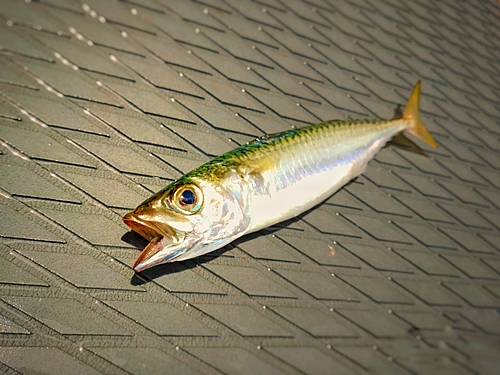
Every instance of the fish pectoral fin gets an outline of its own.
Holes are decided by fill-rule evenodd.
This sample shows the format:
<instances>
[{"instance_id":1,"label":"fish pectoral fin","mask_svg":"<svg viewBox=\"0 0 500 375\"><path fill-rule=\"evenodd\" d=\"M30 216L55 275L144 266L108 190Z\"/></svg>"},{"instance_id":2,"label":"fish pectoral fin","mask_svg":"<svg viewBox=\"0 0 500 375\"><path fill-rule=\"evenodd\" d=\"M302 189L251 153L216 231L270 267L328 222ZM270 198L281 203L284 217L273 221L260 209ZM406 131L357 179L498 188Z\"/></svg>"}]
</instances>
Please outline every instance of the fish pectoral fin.
<instances>
[{"instance_id":1,"label":"fish pectoral fin","mask_svg":"<svg viewBox=\"0 0 500 375\"><path fill-rule=\"evenodd\" d=\"M257 177L262 178L262 175L267 171L272 168L272 162L268 161L264 162L262 162L252 168L249 172L249 174L255 177Z\"/></svg>"},{"instance_id":2,"label":"fish pectoral fin","mask_svg":"<svg viewBox=\"0 0 500 375\"><path fill-rule=\"evenodd\" d=\"M238 173L242 179L248 179L249 177L253 179L258 179L260 180L264 178L263 175L266 172L272 169L275 165L271 159L267 158L256 162L251 165L246 165L238 168Z\"/></svg>"}]
</instances>

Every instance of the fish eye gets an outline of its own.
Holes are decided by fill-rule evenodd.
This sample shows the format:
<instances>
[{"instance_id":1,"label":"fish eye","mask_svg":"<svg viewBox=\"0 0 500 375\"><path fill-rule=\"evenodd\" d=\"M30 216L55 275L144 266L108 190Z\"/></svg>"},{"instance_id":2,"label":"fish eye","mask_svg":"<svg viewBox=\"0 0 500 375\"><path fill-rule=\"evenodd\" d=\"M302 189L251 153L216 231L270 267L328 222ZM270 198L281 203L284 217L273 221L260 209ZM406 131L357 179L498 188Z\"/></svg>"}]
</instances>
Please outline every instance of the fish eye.
<instances>
[{"instance_id":1,"label":"fish eye","mask_svg":"<svg viewBox=\"0 0 500 375\"><path fill-rule=\"evenodd\" d=\"M176 189L173 193L171 197L171 205L177 210L182 213L187 215L191 215L197 213L201 209L203 202L203 195L201 191L198 186L191 184L187 185L184 185Z\"/></svg>"},{"instance_id":2,"label":"fish eye","mask_svg":"<svg viewBox=\"0 0 500 375\"><path fill-rule=\"evenodd\" d=\"M196 201L196 197L193 191L188 189L186 189L180 194L179 201L182 205L193 205Z\"/></svg>"}]
</instances>

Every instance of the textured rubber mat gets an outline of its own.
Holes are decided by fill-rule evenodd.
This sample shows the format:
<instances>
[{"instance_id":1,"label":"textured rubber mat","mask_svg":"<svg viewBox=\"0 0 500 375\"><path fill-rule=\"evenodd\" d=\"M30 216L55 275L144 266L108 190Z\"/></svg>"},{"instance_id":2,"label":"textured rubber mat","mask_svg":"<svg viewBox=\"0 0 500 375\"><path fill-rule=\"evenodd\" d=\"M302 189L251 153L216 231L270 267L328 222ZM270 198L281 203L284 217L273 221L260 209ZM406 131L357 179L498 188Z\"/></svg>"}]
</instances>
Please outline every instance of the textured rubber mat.
<instances>
[{"instance_id":1,"label":"textured rubber mat","mask_svg":"<svg viewBox=\"0 0 500 375\"><path fill-rule=\"evenodd\" d=\"M39 1L1 0L0 5L0 259L0 373L11 374L498 374L500 358L500 11L495 0L215 0ZM160 266L135 276L131 266L146 242L123 225L120 217L153 193L206 160L262 135L335 118L391 118L399 105L404 105L416 80L422 79L422 119L441 146L437 149L398 138L378 154L365 173L318 207L297 218L241 239L223 249L189 261Z\"/></svg>"}]
</instances>

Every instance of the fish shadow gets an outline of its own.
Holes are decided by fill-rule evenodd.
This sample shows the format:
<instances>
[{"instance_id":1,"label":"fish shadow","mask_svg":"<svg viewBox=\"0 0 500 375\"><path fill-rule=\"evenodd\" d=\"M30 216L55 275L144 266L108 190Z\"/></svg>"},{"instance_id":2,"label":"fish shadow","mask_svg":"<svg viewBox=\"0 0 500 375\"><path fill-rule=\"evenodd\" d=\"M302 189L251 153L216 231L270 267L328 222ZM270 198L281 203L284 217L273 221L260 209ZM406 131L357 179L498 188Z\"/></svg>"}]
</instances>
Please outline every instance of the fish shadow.
<instances>
[{"instance_id":1,"label":"fish shadow","mask_svg":"<svg viewBox=\"0 0 500 375\"><path fill-rule=\"evenodd\" d=\"M126 233L121 237L122 241L128 244L133 246L138 249L142 249L149 244L149 241L148 241L144 238L135 232L134 231L130 231Z\"/></svg>"},{"instance_id":2,"label":"fish shadow","mask_svg":"<svg viewBox=\"0 0 500 375\"><path fill-rule=\"evenodd\" d=\"M403 133L399 133L392 138L388 144L388 146L393 146L403 150L424 156L428 156L419 146L410 139L406 137Z\"/></svg>"}]
</instances>

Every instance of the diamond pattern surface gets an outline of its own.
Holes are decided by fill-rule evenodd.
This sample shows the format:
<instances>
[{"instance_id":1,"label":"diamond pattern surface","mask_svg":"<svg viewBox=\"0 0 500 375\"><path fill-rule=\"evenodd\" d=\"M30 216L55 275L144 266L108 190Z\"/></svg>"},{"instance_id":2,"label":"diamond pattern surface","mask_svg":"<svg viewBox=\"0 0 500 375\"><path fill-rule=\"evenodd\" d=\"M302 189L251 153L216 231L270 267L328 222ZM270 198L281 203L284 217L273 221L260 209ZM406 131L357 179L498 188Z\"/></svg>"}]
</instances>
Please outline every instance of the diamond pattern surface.
<instances>
[{"instance_id":1,"label":"diamond pattern surface","mask_svg":"<svg viewBox=\"0 0 500 375\"><path fill-rule=\"evenodd\" d=\"M0 300L0 372L8 374L164 374L344 374L497 374L499 365L500 305L500 11L497 0L448 1L416 0L251 0L29 1L3 0L0 4ZM412 144L397 137L370 162L366 172L325 202L297 218L242 238L222 249L192 260L157 267L135 275L131 264L146 243L120 221L124 213L189 170L256 137L330 119L391 118L399 105L404 106L416 79L422 79L421 119L441 146L435 150L412 138Z\"/></svg>"}]
</instances>

